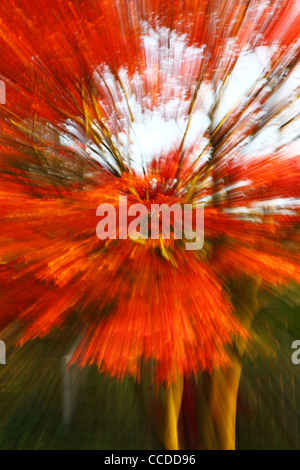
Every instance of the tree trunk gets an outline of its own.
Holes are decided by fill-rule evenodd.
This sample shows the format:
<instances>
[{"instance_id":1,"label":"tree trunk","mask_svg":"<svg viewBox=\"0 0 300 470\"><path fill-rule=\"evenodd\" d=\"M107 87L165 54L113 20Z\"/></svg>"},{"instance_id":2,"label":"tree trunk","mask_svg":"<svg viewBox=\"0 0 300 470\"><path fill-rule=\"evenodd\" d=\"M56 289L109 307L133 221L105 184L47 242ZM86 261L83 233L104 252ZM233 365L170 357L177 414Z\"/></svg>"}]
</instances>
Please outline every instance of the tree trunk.
<instances>
[{"instance_id":1,"label":"tree trunk","mask_svg":"<svg viewBox=\"0 0 300 470\"><path fill-rule=\"evenodd\" d=\"M165 391L165 408L163 416L162 425L158 431L161 439L165 446L166 450L180 450L180 445L178 435L178 421L181 405L182 396L183 390L183 376L181 376L173 383L168 386Z\"/></svg>"},{"instance_id":2,"label":"tree trunk","mask_svg":"<svg viewBox=\"0 0 300 470\"><path fill-rule=\"evenodd\" d=\"M238 357L232 358L233 363L231 367L224 370L214 370L211 375L207 372L203 374L202 391L202 396L200 397L198 410L199 410L200 429L199 434L200 444L200 448L206 450L220 449L225 450L235 450L235 444L236 410L237 395L242 368L242 364Z\"/></svg>"},{"instance_id":3,"label":"tree trunk","mask_svg":"<svg viewBox=\"0 0 300 470\"><path fill-rule=\"evenodd\" d=\"M247 342L239 337L234 343L233 347L228 347L227 352L232 362L232 366L225 369L219 369L215 370L210 374L206 371L202 376L202 386L199 400L198 413L200 424L199 434L200 448L208 450L210 449L235 450L236 409L238 389L242 371L242 361L246 350ZM245 278L234 281L231 286L232 300L235 307L235 314L244 327L250 332L252 322L259 309L259 303L257 299L257 294L261 284L261 280L257 278Z\"/></svg>"},{"instance_id":4,"label":"tree trunk","mask_svg":"<svg viewBox=\"0 0 300 470\"><path fill-rule=\"evenodd\" d=\"M158 388L151 384L151 372L146 367L143 371L143 377L140 383L136 385L137 398L141 404L146 422L153 430L166 450L179 450L180 444L178 434L178 422L181 406L184 379L183 376L177 378L174 382L167 386L161 384Z\"/></svg>"}]
</instances>

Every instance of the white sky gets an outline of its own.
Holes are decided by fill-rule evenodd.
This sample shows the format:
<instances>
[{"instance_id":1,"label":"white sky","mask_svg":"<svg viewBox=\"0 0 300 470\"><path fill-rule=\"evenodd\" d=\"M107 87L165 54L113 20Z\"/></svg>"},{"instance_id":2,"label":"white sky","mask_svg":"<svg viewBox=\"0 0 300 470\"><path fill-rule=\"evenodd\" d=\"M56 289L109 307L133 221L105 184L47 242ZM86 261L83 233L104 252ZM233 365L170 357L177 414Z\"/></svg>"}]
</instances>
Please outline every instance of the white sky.
<instances>
[{"instance_id":1,"label":"white sky","mask_svg":"<svg viewBox=\"0 0 300 470\"><path fill-rule=\"evenodd\" d=\"M108 125L124 156L130 156L131 164L135 170L141 173L143 164L147 165L153 158L178 148L186 128L189 102L186 98L188 91L195 81L193 77L198 70L205 48L188 47L186 36L179 36L165 28L159 28L155 31L145 22L142 40L146 67L143 76L136 73L130 80L125 70L120 70L119 75L126 92L126 97L108 68L102 67L101 74L105 82L100 77L100 72L95 72L95 78L106 94L107 101L111 103L107 113L111 115ZM254 157L273 152L281 145L291 142L298 135L300 126L299 117L290 125L279 132L279 126L298 114L300 110L299 100L295 100L295 96L300 87L300 65L291 75L286 83L266 106L275 106L280 103L290 105L273 120L251 141L247 142L243 149L244 156ZM222 93L222 98L214 116L213 124L215 127L227 113L246 97L247 93L254 84L260 85L264 71L268 69L273 51L271 47L261 46L252 51L244 51L238 59L235 67ZM184 147L191 152L192 157L196 158L207 143L204 134L210 123L208 113L213 101L214 95L210 84L202 83L198 95ZM112 105L112 95L119 115L117 132L115 112ZM159 81L159 93L155 104L152 100ZM129 117L128 104L133 116L133 123ZM293 144L300 150L300 140Z\"/></svg>"}]
</instances>

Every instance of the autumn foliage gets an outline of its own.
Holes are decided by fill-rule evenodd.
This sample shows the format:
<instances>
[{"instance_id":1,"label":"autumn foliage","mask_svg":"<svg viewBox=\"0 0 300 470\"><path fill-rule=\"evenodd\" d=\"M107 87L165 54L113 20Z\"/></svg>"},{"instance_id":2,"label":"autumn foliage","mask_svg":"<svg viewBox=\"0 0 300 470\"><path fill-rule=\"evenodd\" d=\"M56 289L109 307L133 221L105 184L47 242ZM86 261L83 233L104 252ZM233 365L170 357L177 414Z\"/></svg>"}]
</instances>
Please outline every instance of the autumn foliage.
<instances>
[{"instance_id":1,"label":"autumn foliage","mask_svg":"<svg viewBox=\"0 0 300 470\"><path fill-rule=\"evenodd\" d=\"M6 105L1 105L0 111L1 297L0 328L18 320L22 328L20 343L47 335L72 323L82 336L72 360L82 366L95 363L100 370L121 378L128 374L139 380L142 362L153 365L156 383L173 381L180 376L231 364L224 346L239 337L250 340L251 336L236 314L227 280L243 275L260 279L265 289L300 280L299 245L300 148L288 141L270 153L247 156L243 153L245 145L291 104L276 94L296 69L299 52L298 30L300 18L299 1L264 2L239 0L219 1L120 0L70 1L11 0L0 2L0 79L6 83ZM205 203L205 246L198 252L187 252L181 240L148 240L143 243L131 240L99 240L96 236L96 208L101 202L116 205L123 194L133 203ZM165 112L172 99L181 105L173 112L172 120L184 115L186 128L173 147L136 167L131 142L137 114L133 104L137 102L142 115L159 110ZM269 48L270 60L259 79L218 123L215 117L223 90L241 54L260 47ZM193 114L199 110L203 87L212 91L213 98L207 113L209 123L194 143L187 137ZM183 38L184 47L200 51L192 60L184 52L177 58L171 46L178 38ZM150 57L145 46L146 35L158 35L159 50ZM278 210L278 200L286 200L285 210ZM169 62L162 59L162 50L169 54ZM291 119L284 114L287 126Z\"/></svg>"}]
</instances>

